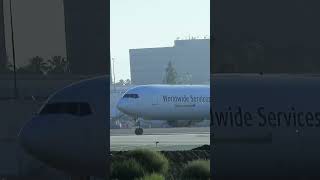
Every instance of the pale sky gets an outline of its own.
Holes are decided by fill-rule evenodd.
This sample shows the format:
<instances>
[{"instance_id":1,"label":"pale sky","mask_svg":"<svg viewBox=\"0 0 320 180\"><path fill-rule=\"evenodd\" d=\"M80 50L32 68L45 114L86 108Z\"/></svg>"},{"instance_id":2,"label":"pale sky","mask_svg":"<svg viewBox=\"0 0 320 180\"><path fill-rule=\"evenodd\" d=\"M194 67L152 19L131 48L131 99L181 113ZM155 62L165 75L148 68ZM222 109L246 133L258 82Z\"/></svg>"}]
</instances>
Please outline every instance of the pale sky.
<instances>
[{"instance_id":1,"label":"pale sky","mask_svg":"<svg viewBox=\"0 0 320 180\"><path fill-rule=\"evenodd\" d=\"M130 78L129 49L159 47L173 46L174 40L178 37L186 39L187 37L192 36L209 37L210 33L210 0L128 0L111 0L110 5L111 13L110 22L110 37L111 57L115 59L115 68L116 80Z\"/></svg>"},{"instance_id":2,"label":"pale sky","mask_svg":"<svg viewBox=\"0 0 320 180\"><path fill-rule=\"evenodd\" d=\"M111 57L115 59L115 66L116 80L130 78L129 55L129 49L173 46L174 41L177 37L184 38L191 36L209 37L210 31L210 0L111 0L110 5L110 22ZM13 4L16 56L18 66L26 63L28 58L38 55L47 58L56 55L66 56L64 27L63 6L63 0L32 0L24 1L14 0ZM9 0L4 0L5 17L8 54L9 58L12 59L10 37Z\"/></svg>"},{"instance_id":3,"label":"pale sky","mask_svg":"<svg viewBox=\"0 0 320 180\"><path fill-rule=\"evenodd\" d=\"M46 59L56 55L62 56L66 57L65 34L63 4L63 0L26 0L28 1L20 0L12 0L14 33L15 47L16 61L18 66L25 65L30 57L39 56L43 57ZM3 0L4 9L7 53L11 62L12 59L10 15L9 0Z\"/></svg>"}]
</instances>

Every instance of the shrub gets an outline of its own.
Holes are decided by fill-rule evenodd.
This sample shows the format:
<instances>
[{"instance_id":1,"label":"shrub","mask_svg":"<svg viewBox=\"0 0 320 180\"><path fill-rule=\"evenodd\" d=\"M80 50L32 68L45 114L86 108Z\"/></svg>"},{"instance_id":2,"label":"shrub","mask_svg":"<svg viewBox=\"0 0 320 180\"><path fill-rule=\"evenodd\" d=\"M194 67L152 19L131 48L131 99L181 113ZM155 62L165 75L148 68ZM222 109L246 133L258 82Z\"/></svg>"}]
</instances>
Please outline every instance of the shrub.
<instances>
[{"instance_id":1,"label":"shrub","mask_svg":"<svg viewBox=\"0 0 320 180\"><path fill-rule=\"evenodd\" d=\"M169 163L166 157L162 154L160 152L148 150L146 149L139 149L137 150L129 151L127 155L129 156L127 157L133 158L142 165L147 172L151 174L152 173L166 174L168 170L169 164Z\"/></svg>"},{"instance_id":2,"label":"shrub","mask_svg":"<svg viewBox=\"0 0 320 180\"><path fill-rule=\"evenodd\" d=\"M165 178L161 175L153 173L153 174L145 176L144 177L139 179L140 180L165 180Z\"/></svg>"},{"instance_id":3,"label":"shrub","mask_svg":"<svg viewBox=\"0 0 320 180\"><path fill-rule=\"evenodd\" d=\"M181 175L181 179L190 180L206 180L210 179L210 161L206 160L196 160L188 163L184 168Z\"/></svg>"},{"instance_id":4,"label":"shrub","mask_svg":"<svg viewBox=\"0 0 320 180\"><path fill-rule=\"evenodd\" d=\"M125 161L114 161L111 165L111 179L125 180L129 179L133 179L142 177L145 175L143 167L135 160L131 158Z\"/></svg>"}]
</instances>

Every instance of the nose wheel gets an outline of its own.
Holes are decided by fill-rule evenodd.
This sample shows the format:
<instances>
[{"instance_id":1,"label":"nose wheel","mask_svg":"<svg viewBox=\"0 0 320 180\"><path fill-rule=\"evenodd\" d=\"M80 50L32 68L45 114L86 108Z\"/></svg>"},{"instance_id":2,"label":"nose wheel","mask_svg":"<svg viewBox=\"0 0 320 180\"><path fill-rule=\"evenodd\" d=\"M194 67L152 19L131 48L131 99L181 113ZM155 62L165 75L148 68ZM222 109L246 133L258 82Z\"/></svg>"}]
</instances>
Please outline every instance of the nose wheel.
<instances>
[{"instance_id":1,"label":"nose wheel","mask_svg":"<svg viewBox=\"0 0 320 180\"><path fill-rule=\"evenodd\" d=\"M138 135L142 135L143 133L143 128L141 128L140 121L139 122L138 118L133 119L135 120L136 124L136 125L139 127L135 129L135 134Z\"/></svg>"},{"instance_id":2,"label":"nose wheel","mask_svg":"<svg viewBox=\"0 0 320 180\"><path fill-rule=\"evenodd\" d=\"M140 127L135 129L135 134L138 135L142 135L143 133L143 128Z\"/></svg>"}]
</instances>

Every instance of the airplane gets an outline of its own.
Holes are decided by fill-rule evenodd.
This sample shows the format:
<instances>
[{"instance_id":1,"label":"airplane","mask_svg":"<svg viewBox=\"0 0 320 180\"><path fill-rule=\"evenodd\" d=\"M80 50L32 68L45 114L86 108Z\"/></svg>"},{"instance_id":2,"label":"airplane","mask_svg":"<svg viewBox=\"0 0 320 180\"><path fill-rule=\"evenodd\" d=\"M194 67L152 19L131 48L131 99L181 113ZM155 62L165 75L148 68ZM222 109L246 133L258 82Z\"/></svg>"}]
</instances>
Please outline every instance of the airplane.
<instances>
[{"instance_id":1,"label":"airplane","mask_svg":"<svg viewBox=\"0 0 320 180\"><path fill-rule=\"evenodd\" d=\"M24 150L33 157L55 168L77 176L93 176L105 178L108 172L107 162L109 157L109 131L107 130L109 126L109 106L109 97L107 93L109 88L109 76L100 76L95 78L79 81L59 90L51 95L31 120L27 121L19 133L19 141Z\"/></svg>"},{"instance_id":2,"label":"airplane","mask_svg":"<svg viewBox=\"0 0 320 180\"><path fill-rule=\"evenodd\" d=\"M320 75L271 75L263 74L245 75L233 74L229 75L213 74L211 78L210 93L212 97L210 101L211 141L211 173L218 179L222 177L233 178L252 178L263 177L287 179L295 179L299 177L320 178L320 173L318 169L320 162L320 111L319 107L320 97ZM21 145L29 154L53 167L73 174L103 177L107 176L109 152L110 145L108 123L109 117L108 96L109 76L104 76L72 84L50 96L39 112L29 121L25 125L20 132L19 137ZM135 95L126 95L130 98L137 99ZM178 98L172 97L170 101ZM204 96L208 94L198 94Z\"/></svg>"},{"instance_id":3,"label":"airplane","mask_svg":"<svg viewBox=\"0 0 320 180\"><path fill-rule=\"evenodd\" d=\"M129 89L118 102L117 107L120 111L132 117L136 122L139 127L135 130L135 135L142 135L144 130L140 127L140 123L139 119L142 118L146 120L202 120L210 118L210 85L165 85L157 84L159 85L152 84L154 85L143 85L134 87Z\"/></svg>"},{"instance_id":4,"label":"airplane","mask_svg":"<svg viewBox=\"0 0 320 180\"><path fill-rule=\"evenodd\" d=\"M123 116L125 115L122 113L122 112L115 108L111 108L113 109L110 109L110 120L114 119L118 119L122 117Z\"/></svg>"},{"instance_id":5,"label":"airplane","mask_svg":"<svg viewBox=\"0 0 320 180\"><path fill-rule=\"evenodd\" d=\"M319 107L320 101L320 75L304 74L297 75L283 74L244 75L233 74L227 75L213 75L211 78L211 94L213 98L211 106L211 133L210 137L211 147L211 154L213 158L211 162L211 172L216 179L311 179L319 179L320 175L319 167L320 163L320 111Z\"/></svg>"}]
</instances>

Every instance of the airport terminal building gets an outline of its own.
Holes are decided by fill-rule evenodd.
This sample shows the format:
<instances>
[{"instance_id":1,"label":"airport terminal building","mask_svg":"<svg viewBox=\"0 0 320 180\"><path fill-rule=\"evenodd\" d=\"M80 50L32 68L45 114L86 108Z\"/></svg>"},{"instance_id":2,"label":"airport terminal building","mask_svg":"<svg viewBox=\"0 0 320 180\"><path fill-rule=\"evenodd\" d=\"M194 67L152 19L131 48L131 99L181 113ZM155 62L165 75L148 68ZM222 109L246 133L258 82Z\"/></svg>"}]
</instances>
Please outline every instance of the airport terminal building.
<instances>
[{"instance_id":1,"label":"airport terminal building","mask_svg":"<svg viewBox=\"0 0 320 180\"><path fill-rule=\"evenodd\" d=\"M131 78L132 83L136 85L149 84L162 84L166 74L166 69L170 60L178 75L177 80L189 84L209 84L210 80L209 73L210 75L210 39L191 39L187 40L175 40L173 47L148 48L138 49L129 49L130 58Z\"/></svg>"}]
</instances>

